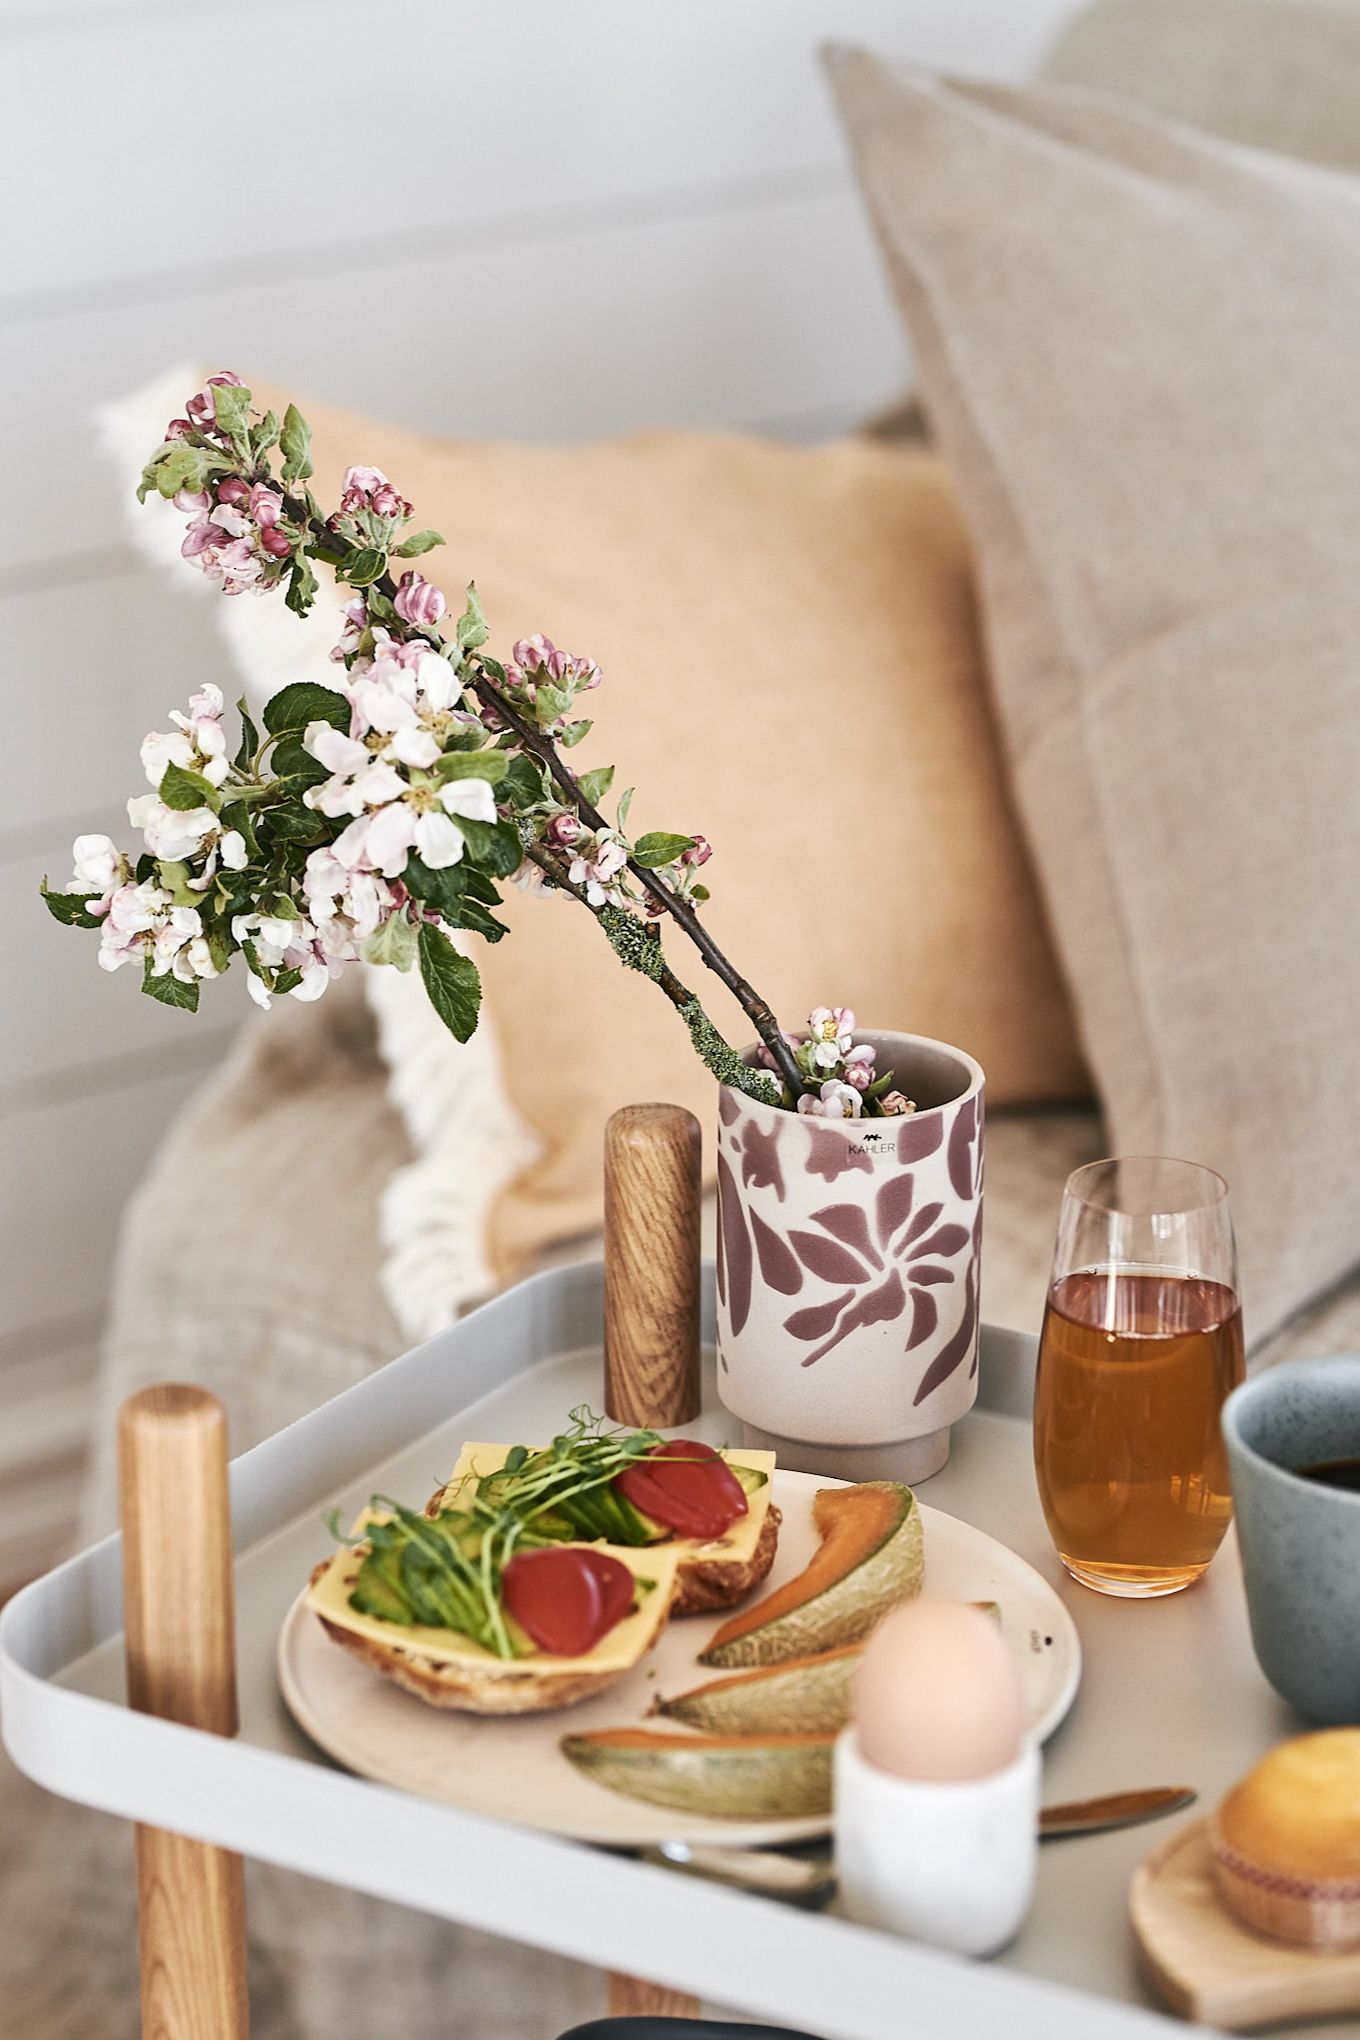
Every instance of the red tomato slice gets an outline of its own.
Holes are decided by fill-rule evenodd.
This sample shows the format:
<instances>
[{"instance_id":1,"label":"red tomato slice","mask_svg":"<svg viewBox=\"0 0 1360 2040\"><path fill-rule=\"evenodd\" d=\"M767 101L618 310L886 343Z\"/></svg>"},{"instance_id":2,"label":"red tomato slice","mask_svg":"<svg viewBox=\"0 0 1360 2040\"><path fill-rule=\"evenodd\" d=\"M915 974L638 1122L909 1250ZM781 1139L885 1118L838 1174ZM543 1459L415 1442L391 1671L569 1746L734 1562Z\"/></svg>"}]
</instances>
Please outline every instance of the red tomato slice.
<instances>
[{"instance_id":1,"label":"red tomato slice","mask_svg":"<svg viewBox=\"0 0 1360 2040\"><path fill-rule=\"evenodd\" d=\"M503 1572L502 1591L505 1608L541 1650L555 1655L574 1656L587 1652L603 1632L603 1593L597 1576L579 1551L542 1549L515 1554Z\"/></svg>"},{"instance_id":2,"label":"red tomato slice","mask_svg":"<svg viewBox=\"0 0 1360 2040\"><path fill-rule=\"evenodd\" d=\"M713 1448L696 1440L677 1439L653 1447L646 1457L616 1476L613 1483L636 1508L681 1536L710 1540L721 1536L731 1524L749 1511L745 1492L734 1474Z\"/></svg>"},{"instance_id":3,"label":"red tomato slice","mask_svg":"<svg viewBox=\"0 0 1360 2040\"><path fill-rule=\"evenodd\" d=\"M603 1604L603 1626L601 1634L605 1634L632 1612L636 1588L635 1576L624 1563L608 1554L597 1550L587 1550L580 1554L592 1570L600 1587Z\"/></svg>"},{"instance_id":4,"label":"red tomato slice","mask_svg":"<svg viewBox=\"0 0 1360 2040\"><path fill-rule=\"evenodd\" d=\"M620 1561L600 1552L568 1548L546 1548L515 1554L502 1576L502 1596L506 1610L542 1651L559 1656L585 1655L632 1607L634 1576Z\"/></svg>"}]
</instances>

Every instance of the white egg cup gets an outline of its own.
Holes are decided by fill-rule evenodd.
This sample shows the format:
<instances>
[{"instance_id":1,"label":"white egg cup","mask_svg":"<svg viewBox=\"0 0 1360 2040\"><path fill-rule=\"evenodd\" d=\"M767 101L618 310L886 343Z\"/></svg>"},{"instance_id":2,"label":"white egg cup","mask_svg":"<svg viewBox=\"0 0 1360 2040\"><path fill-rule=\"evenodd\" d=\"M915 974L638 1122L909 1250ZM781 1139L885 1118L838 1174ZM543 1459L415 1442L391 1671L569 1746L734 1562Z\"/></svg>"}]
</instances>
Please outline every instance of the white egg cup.
<instances>
[{"instance_id":1,"label":"white egg cup","mask_svg":"<svg viewBox=\"0 0 1360 2040\"><path fill-rule=\"evenodd\" d=\"M1038 1746L1027 1740L1014 1762L989 1776L963 1781L906 1780L886 1772L864 1759L853 1724L842 1730L835 1747L835 1845L837 1874L844 1910L856 1921L971 1957L995 1954L1015 1936L1031 1903L1037 1863L1041 1764Z\"/></svg>"}]
</instances>

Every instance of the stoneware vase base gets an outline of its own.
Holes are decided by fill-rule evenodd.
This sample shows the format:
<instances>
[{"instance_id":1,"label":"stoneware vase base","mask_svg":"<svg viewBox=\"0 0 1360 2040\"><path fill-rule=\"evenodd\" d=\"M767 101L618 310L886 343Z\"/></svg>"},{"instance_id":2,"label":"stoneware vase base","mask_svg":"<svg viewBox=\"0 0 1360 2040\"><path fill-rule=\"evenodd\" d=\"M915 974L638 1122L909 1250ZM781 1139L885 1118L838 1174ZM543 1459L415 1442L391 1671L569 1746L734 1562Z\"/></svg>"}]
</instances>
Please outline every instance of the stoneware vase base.
<instances>
[{"instance_id":1,"label":"stoneware vase base","mask_svg":"<svg viewBox=\"0 0 1360 2040\"><path fill-rule=\"evenodd\" d=\"M743 1445L776 1452L780 1467L853 1483L875 1480L896 1480L915 1487L942 1469L949 1457L952 1426L946 1426L922 1436L881 1444L859 1445L822 1444L792 1439L744 1423Z\"/></svg>"}]
</instances>

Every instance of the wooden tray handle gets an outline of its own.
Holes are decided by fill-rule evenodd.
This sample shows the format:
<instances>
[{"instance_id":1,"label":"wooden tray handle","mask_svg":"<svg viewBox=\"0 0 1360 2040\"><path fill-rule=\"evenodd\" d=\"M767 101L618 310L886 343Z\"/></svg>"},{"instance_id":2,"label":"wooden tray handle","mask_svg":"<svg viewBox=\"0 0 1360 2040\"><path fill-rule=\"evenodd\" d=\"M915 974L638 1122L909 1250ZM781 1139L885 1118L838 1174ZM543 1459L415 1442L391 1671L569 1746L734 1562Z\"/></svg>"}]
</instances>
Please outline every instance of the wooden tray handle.
<instances>
[{"instance_id":1,"label":"wooden tray handle","mask_svg":"<svg viewBox=\"0 0 1360 2040\"><path fill-rule=\"evenodd\" d=\"M623 1107L611 1116L605 1132L605 1409L614 1421L639 1427L671 1428L689 1422L699 1413L699 1215L701 1172L701 1131L694 1116L679 1106L655 1103ZM608 1977L609 2015L696 2017L700 2009L698 1998L616 1972Z\"/></svg>"},{"instance_id":2,"label":"wooden tray handle","mask_svg":"<svg viewBox=\"0 0 1360 2040\"><path fill-rule=\"evenodd\" d=\"M608 1120L605 1136L605 1408L615 1422L667 1429L691 1421L699 1412L699 1228L701 1136L697 1120L680 1106L644 1103L619 1109Z\"/></svg>"},{"instance_id":3,"label":"wooden tray handle","mask_svg":"<svg viewBox=\"0 0 1360 2040\"><path fill-rule=\"evenodd\" d=\"M128 1700L133 1708L216 1734L234 1736L238 1726L234 1644L234 1604L225 1411L216 1397L190 1385L168 1384L146 1389L123 1404L118 1418ZM235 1854L158 1829L138 1825L136 1835L143 2040L246 2040L248 2029L245 1899L242 1859Z\"/></svg>"}]
</instances>

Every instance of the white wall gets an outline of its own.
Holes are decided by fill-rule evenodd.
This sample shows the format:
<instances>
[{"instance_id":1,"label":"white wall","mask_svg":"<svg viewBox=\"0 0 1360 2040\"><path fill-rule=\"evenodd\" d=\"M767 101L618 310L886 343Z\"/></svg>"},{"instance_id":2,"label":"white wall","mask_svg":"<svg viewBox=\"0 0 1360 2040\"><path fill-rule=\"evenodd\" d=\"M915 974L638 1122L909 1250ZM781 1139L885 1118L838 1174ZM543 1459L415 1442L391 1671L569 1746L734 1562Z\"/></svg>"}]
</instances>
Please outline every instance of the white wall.
<instances>
[{"instance_id":1,"label":"white wall","mask_svg":"<svg viewBox=\"0 0 1360 2040\"><path fill-rule=\"evenodd\" d=\"M43 871L64 883L76 830L118 827L120 804L137 785L136 745L201 679L226 677L208 605L184 600L139 563L127 538L123 503L94 446L91 409L179 359L255 363L304 392L450 435L572 438L658 424L740 424L807 439L847 428L898 389L904 357L812 51L825 37L861 38L944 68L1003 76L1030 71L1072 0L505 0L237 0L229 9L185 0L0 0L0 185L7 197L0 290L0 412L6 449L0 491L0 613L6 740L0 760L0 902L9 936L0 1004L0 1486L25 1467L23 1567L64 1512L122 1206L179 1100L220 1053L242 1005L221 986L195 1022L141 998L130 979L99 976L90 941L49 921L34 894Z\"/></svg>"}]
</instances>

